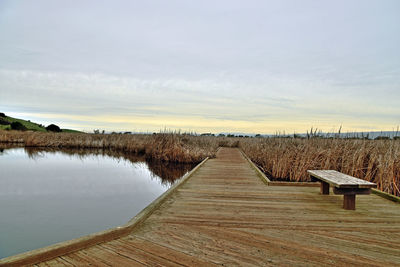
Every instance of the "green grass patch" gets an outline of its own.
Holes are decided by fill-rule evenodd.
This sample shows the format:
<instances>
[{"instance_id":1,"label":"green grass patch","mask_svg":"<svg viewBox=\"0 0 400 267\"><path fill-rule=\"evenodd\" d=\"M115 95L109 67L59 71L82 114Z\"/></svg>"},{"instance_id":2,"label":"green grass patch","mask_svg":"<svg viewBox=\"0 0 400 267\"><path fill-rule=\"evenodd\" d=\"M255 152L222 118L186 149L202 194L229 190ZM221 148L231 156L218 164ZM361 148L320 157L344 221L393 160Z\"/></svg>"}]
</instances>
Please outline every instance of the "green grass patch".
<instances>
[{"instance_id":1,"label":"green grass patch","mask_svg":"<svg viewBox=\"0 0 400 267\"><path fill-rule=\"evenodd\" d=\"M46 132L46 129L42 126L36 123L31 122L26 120L20 119L15 118L6 116L6 117L2 119L9 121L10 123L15 122L19 122L22 124L29 130L44 132ZM5 125L8 126L10 129L10 126L9 125Z\"/></svg>"},{"instance_id":2,"label":"green grass patch","mask_svg":"<svg viewBox=\"0 0 400 267\"><path fill-rule=\"evenodd\" d=\"M0 118L4 121L8 121L11 125L12 122L19 122L27 128L27 130L43 132L47 132L47 131L44 125L43 125L26 120L6 116ZM62 132L71 133L83 133L83 132L71 129L62 129ZM11 126L9 125L4 125L0 124L0 130L11 130Z\"/></svg>"},{"instance_id":3,"label":"green grass patch","mask_svg":"<svg viewBox=\"0 0 400 267\"><path fill-rule=\"evenodd\" d=\"M0 130L10 130L11 129L10 125L0 125Z\"/></svg>"}]
</instances>

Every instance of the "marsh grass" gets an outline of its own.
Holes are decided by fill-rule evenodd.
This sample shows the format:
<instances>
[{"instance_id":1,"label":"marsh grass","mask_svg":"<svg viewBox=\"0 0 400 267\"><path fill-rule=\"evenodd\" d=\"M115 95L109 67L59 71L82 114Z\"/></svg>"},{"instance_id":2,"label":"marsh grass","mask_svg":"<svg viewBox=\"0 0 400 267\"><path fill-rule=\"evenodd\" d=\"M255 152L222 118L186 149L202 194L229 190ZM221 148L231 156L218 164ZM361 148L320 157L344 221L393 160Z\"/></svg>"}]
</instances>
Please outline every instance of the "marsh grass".
<instances>
[{"instance_id":1,"label":"marsh grass","mask_svg":"<svg viewBox=\"0 0 400 267\"><path fill-rule=\"evenodd\" d=\"M133 135L111 134L83 134L0 131L0 142L10 143L19 143L27 147L77 148L82 149L92 148L96 149L109 149L114 151L142 155L148 160L152 160L168 162L197 163L208 157L215 157L217 148L221 146L234 147L240 147L248 156L254 162L273 180L296 181L309 181L310 179L306 171L310 169L333 169L361 179L377 183L379 190L395 195L400 196L400 140L377 140L326 138L313 137L308 139L296 138L240 138L186 135L178 133L162 133L151 135L137 134Z\"/></svg>"},{"instance_id":2,"label":"marsh grass","mask_svg":"<svg viewBox=\"0 0 400 267\"><path fill-rule=\"evenodd\" d=\"M312 169L331 169L339 171L355 177L376 183L379 190L395 195L400 196L400 140L372 140L350 139L333 139L315 138L305 139L283 138L253 138L240 140L240 147L249 157L255 163L273 180L300 181L311 181L306 171Z\"/></svg>"},{"instance_id":3,"label":"marsh grass","mask_svg":"<svg viewBox=\"0 0 400 267\"><path fill-rule=\"evenodd\" d=\"M0 142L7 143L20 143L27 147L73 148L82 149L88 148L95 149L111 149L117 151L132 153L142 155L148 160L152 160L187 163L196 163L201 161L207 157L215 157L215 152L218 146L218 141L210 137L206 137L198 138L194 136L171 133L161 133L152 135L138 134L133 135L113 134L88 134L66 133L50 133L30 132L8 131L0 131Z\"/></svg>"}]
</instances>

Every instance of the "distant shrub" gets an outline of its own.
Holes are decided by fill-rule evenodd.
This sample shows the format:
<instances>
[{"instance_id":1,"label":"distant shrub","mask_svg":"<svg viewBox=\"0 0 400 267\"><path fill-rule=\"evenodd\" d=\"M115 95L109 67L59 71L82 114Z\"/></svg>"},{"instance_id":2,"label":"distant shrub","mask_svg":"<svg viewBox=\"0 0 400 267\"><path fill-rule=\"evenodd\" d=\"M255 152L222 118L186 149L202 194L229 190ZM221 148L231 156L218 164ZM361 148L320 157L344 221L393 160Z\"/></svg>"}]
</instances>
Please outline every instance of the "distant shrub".
<instances>
[{"instance_id":1,"label":"distant shrub","mask_svg":"<svg viewBox=\"0 0 400 267\"><path fill-rule=\"evenodd\" d=\"M50 125L46 127L47 132L48 131L55 132L61 132L61 131L60 127L54 124L50 124Z\"/></svg>"},{"instance_id":2,"label":"distant shrub","mask_svg":"<svg viewBox=\"0 0 400 267\"><path fill-rule=\"evenodd\" d=\"M0 117L6 117L6 115L5 114L0 112Z\"/></svg>"},{"instance_id":3,"label":"distant shrub","mask_svg":"<svg viewBox=\"0 0 400 267\"><path fill-rule=\"evenodd\" d=\"M374 139L376 140L388 140L391 138L387 136L379 136Z\"/></svg>"},{"instance_id":4,"label":"distant shrub","mask_svg":"<svg viewBox=\"0 0 400 267\"><path fill-rule=\"evenodd\" d=\"M202 133L201 136L215 136L215 134L209 133Z\"/></svg>"},{"instance_id":5,"label":"distant shrub","mask_svg":"<svg viewBox=\"0 0 400 267\"><path fill-rule=\"evenodd\" d=\"M400 136L394 136L393 139L396 140L400 140Z\"/></svg>"},{"instance_id":6,"label":"distant shrub","mask_svg":"<svg viewBox=\"0 0 400 267\"><path fill-rule=\"evenodd\" d=\"M13 122L12 122L10 126L11 126L11 129L16 130L20 130L24 131L28 129L21 123L17 121Z\"/></svg>"},{"instance_id":7,"label":"distant shrub","mask_svg":"<svg viewBox=\"0 0 400 267\"><path fill-rule=\"evenodd\" d=\"M0 125L9 125L10 123L10 122L6 120L1 117L0 118Z\"/></svg>"}]
</instances>

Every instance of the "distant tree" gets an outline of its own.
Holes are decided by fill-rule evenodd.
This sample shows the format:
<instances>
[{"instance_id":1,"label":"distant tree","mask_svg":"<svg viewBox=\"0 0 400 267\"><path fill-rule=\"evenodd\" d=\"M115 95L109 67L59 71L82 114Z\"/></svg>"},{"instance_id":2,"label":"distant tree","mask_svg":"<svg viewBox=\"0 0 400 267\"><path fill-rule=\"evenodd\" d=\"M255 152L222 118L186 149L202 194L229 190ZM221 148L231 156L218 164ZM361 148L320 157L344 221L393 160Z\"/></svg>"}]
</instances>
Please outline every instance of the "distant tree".
<instances>
[{"instance_id":1,"label":"distant tree","mask_svg":"<svg viewBox=\"0 0 400 267\"><path fill-rule=\"evenodd\" d=\"M12 122L10 126L11 126L11 129L15 130L19 130L24 131L28 129L21 123L17 121L13 122Z\"/></svg>"},{"instance_id":2,"label":"distant tree","mask_svg":"<svg viewBox=\"0 0 400 267\"><path fill-rule=\"evenodd\" d=\"M219 137L225 137L225 134L220 133L218 136Z\"/></svg>"},{"instance_id":3,"label":"distant tree","mask_svg":"<svg viewBox=\"0 0 400 267\"><path fill-rule=\"evenodd\" d=\"M6 117L5 113L0 113L0 117Z\"/></svg>"},{"instance_id":4,"label":"distant tree","mask_svg":"<svg viewBox=\"0 0 400 267\"><path fill-rule=\"evenodd\" d=\"M61 132L61 131L60 127L54 124L50 124L50 125L46 127L47 132L48 131L55 132Z\"/></svg>"},{"instance_id":5,"label":"distant tree","mask_svg":"<svg viewBox=\"0 0 400 267\"><path fill-rule=\"evenodd\" d=\"M98 129L93 130L94 132L94 134L99 134L100 132L100 130Z\"/></svg>"}]
</instances>

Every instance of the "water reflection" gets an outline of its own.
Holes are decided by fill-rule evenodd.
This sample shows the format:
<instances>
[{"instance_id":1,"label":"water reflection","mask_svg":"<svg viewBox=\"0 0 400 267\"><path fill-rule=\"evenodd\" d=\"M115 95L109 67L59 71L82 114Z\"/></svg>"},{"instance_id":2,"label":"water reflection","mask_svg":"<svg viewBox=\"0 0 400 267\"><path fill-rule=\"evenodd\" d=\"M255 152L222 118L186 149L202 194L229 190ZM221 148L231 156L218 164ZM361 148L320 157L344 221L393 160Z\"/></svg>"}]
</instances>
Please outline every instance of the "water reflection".
<instances>
[{"instance_id":1,"label":"water reflection","mask_svg":"<svg viewBox=\"0 0 400 267\"><path fill-rule=\"evenodd\" d=\"M52 153L54 154L59 153L79 158L83 160L88 157L92 158L95 156L102 157L106 156L111 157L117 160L127 160L132 163L145 162L153 177L157 179L161 179L161 183L170 186L189 171L196 166L196 163L180 163L149 160L146 160L144 156L132 153L128 153L109 149L87 149L65 148L61 149L49 148L23 147L30 159L36 159ZM2 149L2 144L0 144L0 152Z\"/></svg>"},{"instance_id":2,"label":"water reflection","mask_svg":"<svg viewBox=\"0 0 400 267\"><path fill-rule=\"evenodd\" d=\"M165 191L175 182L194 166L190 164L174 164L162 162L148 162L141 156L108 150L92 149L66 149L58 150L47 148L17 148L4 145L0 145L0 258L56 243L124 224L152 201Z\"/></svg>"}]
</instances>

